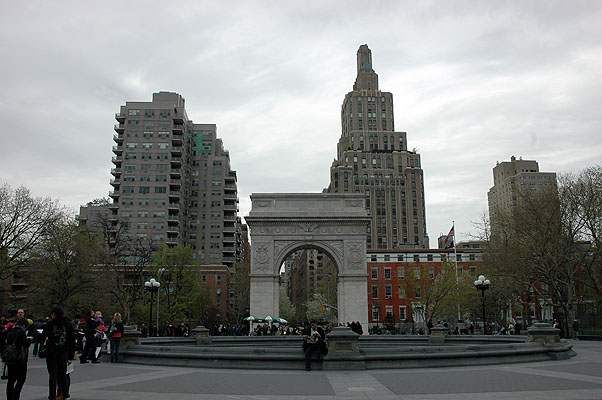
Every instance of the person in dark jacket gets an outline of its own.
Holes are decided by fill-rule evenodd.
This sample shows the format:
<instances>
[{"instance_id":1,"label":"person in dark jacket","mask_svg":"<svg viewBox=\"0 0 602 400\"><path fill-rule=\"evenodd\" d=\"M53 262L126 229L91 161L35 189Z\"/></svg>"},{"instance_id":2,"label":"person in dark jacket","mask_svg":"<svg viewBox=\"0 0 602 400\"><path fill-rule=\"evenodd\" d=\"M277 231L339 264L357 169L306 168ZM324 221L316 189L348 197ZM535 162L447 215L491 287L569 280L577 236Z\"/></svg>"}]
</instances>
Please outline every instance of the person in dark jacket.
<instances>
[{"instance_id":1,"label":"person in dark jacket","mask_svg":"<svg viewBox=\"0 0 602 400\"><path fill-rule=\"evenodd\" d=\"M49 375L49 400L55 400L58 386L62 394L64 399L69 398L69 387L66 374L68 364L71 364L75 354L75 341L74 332L71 324L63 314L63 310L59 307L54 307L51 313L51 319L46 325L42 333L40 340L41 343L46 342L47 350L46 364Z\"/></svg>"},{"instance_id":2,"label":"person in dark jacket","mask_svg":"<svg viewBox=\"0 0 602 400\"><path fill-rule=\"evenodd\" d=\"M318 354L318 359L320 358L320 354L323 346L325 348L325 333L323 329L317 325L316 321L312 321L309 328L306 332L304 339L304 344L303 349L305 353L306 371L310 371L310 366L311 354L315 352Z\"/></svg>"},{"instance_id":3,"label":"person in dark jacket","mask_svg":"<svg viewBox=\"0 0 602 400\"><path fill-rule=\"evenodd\" d=\"M86 318L85 323L85 343L83 353L80 358L80 363L87 363L89 358L91 362L96 362L96 346L95 337L96 329L100 323L96 320L95 313L92 309Z\"/></svg>"},{"instance_id":4,"label":"person in dark jacket","mask_svg":"<svg viewBox=\"0 0 602 400\"><path fill-rule=\"evenodd\" d=\"M110 340L110 357L111 363L119 363L119 350L121 338L124 333L124 325L122 321L121 313L115 313L113 321L109 332Z\"/></svg>"},{"instance_id":5,"label":"person in dark jacket","mask_svg":"<svg viewBox=\"0 0 602 400\"><path fill-rule=\"evenodd\" d=\"M8 373L8 380L6 390L7 400L20 400L20 394L26 380L27 374L27 358L24 359L25 363L7 363ZM15 326L7 333L6 342L7 345L12 345L14 344L18 352L29 348L29 342L26 336L25 330L28 324L24 318L20 318L15 321Z\"/></svg>"}]
</instances>

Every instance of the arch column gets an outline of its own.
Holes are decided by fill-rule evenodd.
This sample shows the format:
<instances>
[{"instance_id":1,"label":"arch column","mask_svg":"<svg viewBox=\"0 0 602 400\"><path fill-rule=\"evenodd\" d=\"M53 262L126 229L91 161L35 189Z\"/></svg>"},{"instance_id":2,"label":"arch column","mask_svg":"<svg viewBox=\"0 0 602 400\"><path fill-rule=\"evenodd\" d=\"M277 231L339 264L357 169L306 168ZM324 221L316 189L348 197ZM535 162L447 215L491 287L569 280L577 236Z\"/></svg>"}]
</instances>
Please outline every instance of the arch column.
<instances>
[{"instance_id":1,"label":"arch column","mask_svg":"<svg viewBox=\"0 0 602 400\"><path fill-rule=\"evenodd\" d=\"M356 194L252 194L252 211L245 219L250 228L251 243L250 306L251 315L261 317L267 315L279 317L279 269L286 257L296 250L309 247L317 249L329 255L338 269L338 305L340 322L360 321L366 327L368 320L366 252L366 226L370 221L365 209L364 197Z\"/></svg>"}]
</instances>

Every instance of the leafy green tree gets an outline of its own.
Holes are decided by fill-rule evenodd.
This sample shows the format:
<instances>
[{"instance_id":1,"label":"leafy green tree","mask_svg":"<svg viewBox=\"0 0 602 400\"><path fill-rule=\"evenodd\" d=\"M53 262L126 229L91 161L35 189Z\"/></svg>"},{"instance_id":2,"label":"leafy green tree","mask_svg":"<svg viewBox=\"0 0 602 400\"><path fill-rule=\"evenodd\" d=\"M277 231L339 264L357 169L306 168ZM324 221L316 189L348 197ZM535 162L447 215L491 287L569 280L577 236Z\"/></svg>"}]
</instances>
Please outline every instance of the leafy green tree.
<instances>
[{"instance_id":1,"label":"leafy green tree","mask_svg":"<svg viewBox=\"0 0 602 400\"><path fill-rule=\"evenodd\" d=\"M161 319L168 322L190 320L193 316L195 307L199 301L198 297L201 292L201 285L199 281L199 272L196 264L193 258L193 251L191 247L187 246L178 246L172 247L162 244L154 255L154 261L151 270L157 277L159 269L164 268L160 279L161 287L159 292L161 296Z\"/></svg>"},{"instance_id":2,"label":"leafy green tree","mask_svg":"<svg viewBox=\"0 0 602 400\"><path fill-rule=\"evenodd\" d=\"M281 288L280 290L279 305L279 317L287 320L291 324L295 324L298 322L296 316L296 309L288 297L285 289Z\"/></svg>"},{"instance_id":3,"label":"leafy green tree","mask_svg":"<svg viewBox=\"0 0 602 400\"><path fill-rule=\"evenodd\" d=\"M403 283L406 297L416 303L420 303L420 307L416 311L420 312L424 321L433 320L440 318L450 319L455 314L459 300L458 286L456 281L455 268L453 264L445 263L442 267L440 273L433 278L423 269L419 271L418 267L407 269Z\"/></svg>"},{"instance_id":4,"label":"leafy green tree","mask_svg":"<svg viewBox=\"0 0 602 400\"><path fill-rule=\"evenodd\" d=\"M234 263L234 272L230 281L231 289L235 293L233 306L229 310L230 314L228 319L231 324L240 324L243 318L248 315L250 304L250 279L249 275L250 271L250 261L247 257Z\"/></svg>"},{"instance_id":5,"label":"leafy green tree","mask_svg":"<svg viewBox=\"0 0 602 400\"><path fill-rule=\"evenodd\" d=\"M328 320L328 312L326 306L326 297L318 293L314 293L311 300L307 302L306 307L306 314L305 316L308 321L314 320L319 321Z\"/></svg>"}]
</instances>

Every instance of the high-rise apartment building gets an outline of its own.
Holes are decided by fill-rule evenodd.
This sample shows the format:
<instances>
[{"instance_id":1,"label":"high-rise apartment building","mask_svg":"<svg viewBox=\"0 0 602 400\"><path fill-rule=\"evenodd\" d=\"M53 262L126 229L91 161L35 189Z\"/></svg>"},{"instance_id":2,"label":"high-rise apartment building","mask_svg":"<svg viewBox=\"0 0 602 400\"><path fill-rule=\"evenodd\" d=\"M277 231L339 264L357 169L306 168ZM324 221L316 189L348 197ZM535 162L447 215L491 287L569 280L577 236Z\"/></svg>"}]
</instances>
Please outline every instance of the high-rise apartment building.
<instances>
[{"instance_id":1,"label":"high-rise apartment building","mask_svg":"<svg viewBox=\"0 0 602 400\"><path fill-rule=\"evenodd\" d=\"M520 199L523 196L549 189L556 186L556 173L550 172L540 172L537 161L517 159L513 155L509 162L505 162L497 163L493 170L494 186L488 191L488 203L490 220L491 219L493 223L497 212L510 212Z\"/></svg>"},{"instance_id":2,"label":"high-rise apartment building","mask_svg":"<svg viewBox=\"0 0 602 400\"><path fill-rule=\"evenodd\" d=\"M115 188L109 195L114 201L109 207L113 224L124 226L130 239L144 239L156 242L164 241L168 246L187 245L193 247L195 260L202 264L232 266L240 252L240 220L237 215L238 205L236 172L231 169L229 154L224 148L222 140L217 137L216 124L194 124L187 116L184 98L176 93L160 92L153 94L152 102L126 102L115 116L116 120L113 153L114 153L111 185Z\"/></svg>"},{"instance_id":3,"label":"high-rise apartment building","mask_svg":"<svg viewBox=\"0 0 602 400\"><path fill-rule=\"evenodd\" d=\"M365 193L367 207L372 220L367 233L368 248L375 249L416 248L429 248L429 238L427 232L423 173L420 156L417 152L408 150L406 132L396 132L394 126L393 95L389 92L384 92L379 89L378 76L372 68L372 54L367 45L361 45L357 53L357 75L353 90L346 95L341 110L342 134L337 145L337 157L332 164L330 172L330 184L326 191L331 193L344 192L352 192Z\"/></svg>"}]
</instances>

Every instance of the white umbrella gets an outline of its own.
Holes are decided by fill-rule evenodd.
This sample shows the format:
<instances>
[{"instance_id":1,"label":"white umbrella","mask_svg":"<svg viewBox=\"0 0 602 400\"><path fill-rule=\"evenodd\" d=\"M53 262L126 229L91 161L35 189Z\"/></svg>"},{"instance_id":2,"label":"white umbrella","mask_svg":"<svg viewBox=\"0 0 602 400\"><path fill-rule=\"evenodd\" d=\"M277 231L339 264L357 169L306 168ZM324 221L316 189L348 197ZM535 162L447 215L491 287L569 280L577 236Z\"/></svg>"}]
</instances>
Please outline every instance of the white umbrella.
<instances>
[{"instance_id":1,"label":"white umbrella","mask_svg":"<svg viewBox=\"0 0 602 400\"><path fill-rule=\"evenodd\" d=\"M250 336L252 336L253 330L253 321L257 319L257 318L251 315L251 316L244 318L245 321L249 321L250 323L249 337Z\"/></svg>"}]
</instances>

